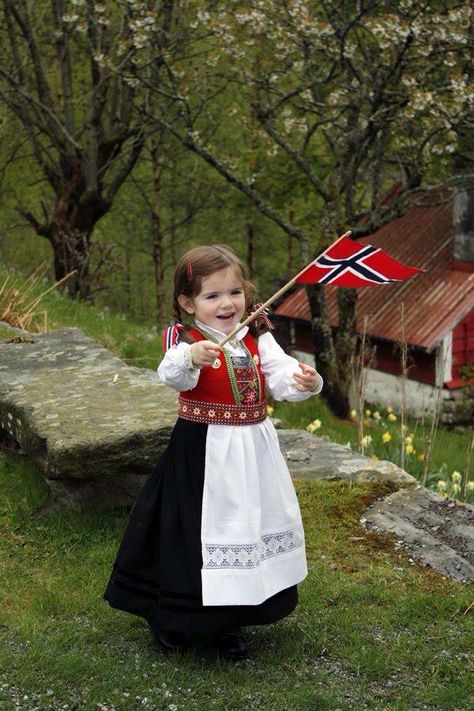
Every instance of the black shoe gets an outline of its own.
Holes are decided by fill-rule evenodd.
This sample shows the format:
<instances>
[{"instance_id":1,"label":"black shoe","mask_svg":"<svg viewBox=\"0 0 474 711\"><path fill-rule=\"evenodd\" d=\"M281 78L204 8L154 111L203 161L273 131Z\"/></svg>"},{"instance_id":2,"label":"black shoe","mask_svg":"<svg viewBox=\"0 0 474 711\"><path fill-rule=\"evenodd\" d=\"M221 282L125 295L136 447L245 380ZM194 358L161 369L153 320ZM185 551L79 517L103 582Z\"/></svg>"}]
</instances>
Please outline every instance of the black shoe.
<instances>
[{"instance_id":1,"label":"black shoe","mask_svg":"<svg viewBox=\"0 0 474 711\"><path fill-rule=\"evenodd\" d=\"M229 660L237 660L246 658L248 655L248 649L241 635L241 629L237 629L235 630L230 630L224 633L215 636L215 639L219 656L224 659Z\"/></svg>"},{"instance_id":2,"label":"black shoe","mask_svg":"<svg viewBox=\"0 0 474 711\"><path fill-rule=\"evenodd\" d=\"M187 639L182 633L178 632L161 631L154 635L157 642L164 651L168 653L182 651L187 645Z\"/></svg>"}]
</instances>

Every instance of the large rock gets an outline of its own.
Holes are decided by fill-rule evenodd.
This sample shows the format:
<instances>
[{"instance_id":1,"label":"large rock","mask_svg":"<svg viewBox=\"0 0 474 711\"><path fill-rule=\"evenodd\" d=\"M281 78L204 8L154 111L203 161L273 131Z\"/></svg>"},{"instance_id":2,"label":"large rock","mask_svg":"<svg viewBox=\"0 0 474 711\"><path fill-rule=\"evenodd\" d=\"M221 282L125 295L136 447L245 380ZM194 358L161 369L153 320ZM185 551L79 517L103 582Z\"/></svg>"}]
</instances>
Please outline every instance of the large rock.
<instances>
[{"instance_id":1,"label":"large rock","mask_svg":"<svg viewBox=\"0 0 474 711\"><path fill-rule=\"evenodd\" d=\"M422 486L418 486L402 489L373 504L365 511L360 523L373 531L393 534L396 547L403 548L416 560L442 574L463 582L474 580L474 507L464 503L441 497Z\"/></svg>"},{"instance_id":2,"label":"large rock","mask_svg":"<svg viewBox=\"0 0 474 711\"><path fill-rule=\"evenodd\" d=\"M281 449L287 461L292 476L307 479L343 479L355 481L373 481L392 482L401 486L411 486L416 484L416 479L390 461L375 460L354 452L348 447L332 442L325 437L318 437L307 432L298 430L282 430L278 432Z\"/></svg>"},{"instance_id":3,"label":"large rock","mask_svg":"<svg viewBox=\"0 0 474 711\"><path fill-rule=\"evenodd\" d=\"M176 394L161 384L154 371L129 366L76 328L66 328L40 335L24 334L19 342L0 342L0 426L12 436L43 473L56 498L67 508L103 508L133 503L144 478L166 445L176 417Z\"/></svg>"}]
</instances>

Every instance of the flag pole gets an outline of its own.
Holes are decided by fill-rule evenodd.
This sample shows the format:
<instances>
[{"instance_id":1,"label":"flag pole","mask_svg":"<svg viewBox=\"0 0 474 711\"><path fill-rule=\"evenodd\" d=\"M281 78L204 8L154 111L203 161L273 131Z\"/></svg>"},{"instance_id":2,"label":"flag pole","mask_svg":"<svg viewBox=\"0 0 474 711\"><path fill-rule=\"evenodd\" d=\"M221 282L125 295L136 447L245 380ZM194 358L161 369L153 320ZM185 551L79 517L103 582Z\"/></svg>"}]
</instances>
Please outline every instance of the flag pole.
<instances>
[{"instance_id":1,"label":"flag pole","mask_svg":"<svg viewBox=\"0 0 474 711\"><path fill-rule=\"evenodd\" d=\"M243 328L257 318L260 313L295 284L297 280L306 270L312 263L305 266L301 271L275 293L255 311L242 322L237 325L222 341L217 344L220 349ZM337 240L338 241L344 237L349 237L352 232L348 231Z\"/></svg>"}]
</instances>

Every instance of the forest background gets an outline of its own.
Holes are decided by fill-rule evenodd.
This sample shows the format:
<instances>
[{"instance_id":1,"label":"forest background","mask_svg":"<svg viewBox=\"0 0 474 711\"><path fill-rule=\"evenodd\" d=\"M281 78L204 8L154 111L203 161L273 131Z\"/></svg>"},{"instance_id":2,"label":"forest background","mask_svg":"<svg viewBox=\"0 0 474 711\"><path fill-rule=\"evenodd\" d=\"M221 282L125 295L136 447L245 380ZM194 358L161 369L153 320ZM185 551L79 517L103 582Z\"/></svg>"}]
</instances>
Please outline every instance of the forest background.
<instances>
[{"instance_id":1,"label":"forest background","mask_svg":"<svg viewBox=\"0 0 474 711\"><path fill-rule=\"evenodd\" d=\"M248 265L250 274L265 299L347 228L356 237L370 233L405 210L420 190L469 179L472 169L473 88L472 83L473 12L469 2L381 1L289 1L113 0L2 0L0 79L0 260L28 274L43 261L49 265L49 278L58 280L74 272L62 285L70 296L123 312L140 324L154 321L158 329L171 321L171 277L174 265L184 249L199 243L224 242L231 244ZM339 328L330 329L322 289L308 286L316 357L326 384L324 395L334 413L347 416L351 367L356 341L354 319L357 291L339 290ZM395 184L399 189L389 202L382 201Z\"/></svg>"}]
</instances>

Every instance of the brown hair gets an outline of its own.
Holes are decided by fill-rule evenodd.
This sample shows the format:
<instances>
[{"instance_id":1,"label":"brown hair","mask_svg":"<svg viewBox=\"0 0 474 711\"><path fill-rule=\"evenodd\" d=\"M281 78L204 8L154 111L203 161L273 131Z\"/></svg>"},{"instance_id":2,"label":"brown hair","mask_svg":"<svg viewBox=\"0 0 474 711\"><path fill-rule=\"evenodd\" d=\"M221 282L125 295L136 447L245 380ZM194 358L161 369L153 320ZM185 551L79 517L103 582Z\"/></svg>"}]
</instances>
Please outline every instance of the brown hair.
<instances>
[{"instance_id":1,"label":"brown hair","mask_svg":"<svg viewBox=\"0 0 474 711\"><path fill-rule=\"evenodd\" d=\"M173 308L175 323L183 323L182 318L186 319L187 314L180 308L178 297L182 295L191 298L199 294L201 289L202 280L217 271L231 267L235 270L236 274L241 278L244 292L247 311L251 310L256 300L256 289L252 282L248 280L245 267L241 260L230 246L223 244L205 245L192 248L183 255L176 266L174 276L174 285ZM266 330L261 324L256 324L257 319L248 326L253 336L258 336ZM192 343L193 339L187 331L185 323L185 328L181 335L181 340Z\"/></svg>"}]
</instances>

